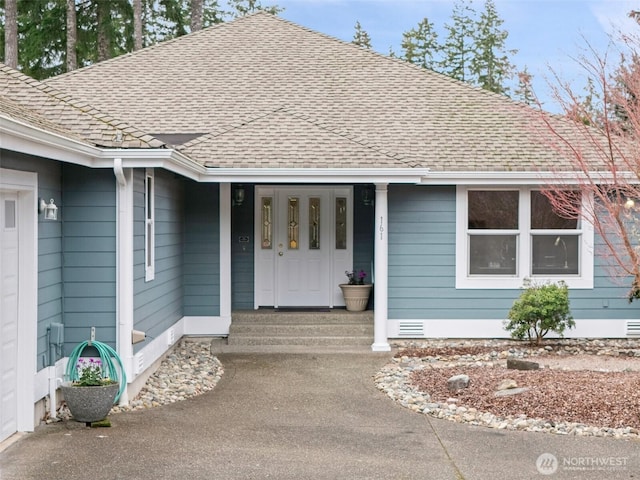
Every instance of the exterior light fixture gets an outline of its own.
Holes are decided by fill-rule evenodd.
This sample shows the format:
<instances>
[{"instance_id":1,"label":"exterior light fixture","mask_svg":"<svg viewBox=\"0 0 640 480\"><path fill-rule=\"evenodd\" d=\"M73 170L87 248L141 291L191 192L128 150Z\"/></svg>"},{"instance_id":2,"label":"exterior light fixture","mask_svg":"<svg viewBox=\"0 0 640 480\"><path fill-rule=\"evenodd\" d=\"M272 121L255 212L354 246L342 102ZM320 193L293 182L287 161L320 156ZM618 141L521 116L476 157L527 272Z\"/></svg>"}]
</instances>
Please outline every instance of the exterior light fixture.
<instances>
[{"instance_id":1,"label":"exterior light fixture","mask_svg":"<svg viewBox=\"0 0 640 480\"><path fill-rule=\"evenodd\" d=\"M41 198L39 201L38 209L38 213L44 213L44 219L53 221L57 220L58 208L55 204L53 199L50 199L50 202L48 204Z\"/></svg>"},{"instance_id":2,"label":"exterior light fixture","mask_svg":"<svg viewBox=\"0 0 640 480\"><path fill-rule=\"evenodd\" d=\"M245 199L245 190L243 186L242 185L238 185L234 190L233 195L233 205L236 206L241 206L243 203Z\"/></svg>"},{"instance_id":3,"label":"exterior light fixture","mask_svg":"<svg viewBox=\"0 0 640 480\"><path fill-rule=\"evenodd\" d=\"M374 197L373 190L368 187L364 187L361 192L361 196L362 204L366 206L372 206L374 203Z\"/></svg>"}]
</instances>

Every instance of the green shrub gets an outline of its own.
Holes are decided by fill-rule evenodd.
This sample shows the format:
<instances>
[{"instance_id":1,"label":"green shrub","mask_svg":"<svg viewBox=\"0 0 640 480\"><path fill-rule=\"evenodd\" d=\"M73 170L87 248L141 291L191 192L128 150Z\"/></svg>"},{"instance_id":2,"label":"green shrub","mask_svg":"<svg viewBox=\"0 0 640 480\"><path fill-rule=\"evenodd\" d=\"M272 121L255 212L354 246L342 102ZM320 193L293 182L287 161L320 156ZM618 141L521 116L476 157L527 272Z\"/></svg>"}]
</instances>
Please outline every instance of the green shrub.
<instances>
[{"instance_id":1,"label":"green shrub","mask_svg":"<svg viewBox=\"0 0 640 480\"><path fill-rule=\"evenodd\" d=\"M551 331L562 337L565 329L575 327L575 323L570 313L569 304L568 286L563 282L542 284L535 284L526 280L524 290L520 296L514 303L508 315L508 320L504 322L504 328L516 339L522 340L526 338L532 343L540 344L544 336Z\"/></svg>"}]
</instances>

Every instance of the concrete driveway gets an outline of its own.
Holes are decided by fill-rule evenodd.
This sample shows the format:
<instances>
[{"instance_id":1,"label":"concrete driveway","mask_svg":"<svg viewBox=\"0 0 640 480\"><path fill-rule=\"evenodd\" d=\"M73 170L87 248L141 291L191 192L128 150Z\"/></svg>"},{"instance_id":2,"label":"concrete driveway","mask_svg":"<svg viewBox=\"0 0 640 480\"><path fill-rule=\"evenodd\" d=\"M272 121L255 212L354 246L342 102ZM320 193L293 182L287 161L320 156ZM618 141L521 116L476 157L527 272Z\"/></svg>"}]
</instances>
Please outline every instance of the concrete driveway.
<instances>
[{"instance_id":1,"label":"concrete driveway","mask_svg":"<svg viewBox=\"0 0 640 480\"><path fill-rule=\"evenodd\" d=\"M148 410L112 415L112 428L90 429L79 423L71 422L40 427L0 453L0 480L59 479L268 479L510 479L619 479L640 478L640 441L569 437L535 433L501 431L440 421L407 410L391 401L374 387L372 377L389 358L389 354L367 353L269 354L225 353L218 355L225 367L225 375L213 391L180 403Z\"/></svg>"}]
</instances>

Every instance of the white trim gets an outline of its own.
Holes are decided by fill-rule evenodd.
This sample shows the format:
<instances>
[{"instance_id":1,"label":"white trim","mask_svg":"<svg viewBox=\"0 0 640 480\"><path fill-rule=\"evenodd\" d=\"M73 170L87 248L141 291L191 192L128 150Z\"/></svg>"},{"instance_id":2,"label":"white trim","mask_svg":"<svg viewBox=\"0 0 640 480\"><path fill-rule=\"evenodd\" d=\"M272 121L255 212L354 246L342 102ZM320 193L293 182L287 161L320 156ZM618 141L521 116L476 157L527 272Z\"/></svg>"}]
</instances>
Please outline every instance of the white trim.
<instances>
[{"instance_id":1,"label":"white trim","mask_svg":"<svg viewBox=\"0 0 640 480\"><path fill-rule=\"evenodd\" d=\"M388 321L389 338L399 339L406 338L399 335L401 323L405 322L418 323L422 322L424 335L416 338L481 338L485 339L510 338L509 332L505 330L503 324L504 320L497 319L394 319ZM626 325L629 320L625 319L575 319L576 327L565 331L564 338L631 338L626 335ZM558 338L552 334L549 334L547 338Z\"/></svg>"},{"instance_id":2,"label":"white trim","mask_svg":"<svg viewBox=\"0 0 640 480\"><path fill-rule=\"evenodd\" d=\"M231 322L232 300L232 275L231 258L232 254L231 249L232 236L231 227L231 185L228 183L222 183L219 187L219 209L220 223L219 227L220 245L219 257L220 269L220 289L219 293L220 297L220 317Z\"/></svg>"},{"instance_id":3,"label":"white trim","mask_svg":"<svg viewBox=\"0 0 640 480\"><path fill-rule=\"evenodd\" d=\"M228 336L231 323L231 318L225 318L213 316L193 316L189 317L183 317L184 325L184 335L199 336Z\"/></svg>"},{"instance_id":4,"label":"white trim","mask_svg":"<svg viewBox=\"0 0 640 480\"><path fill-rule=\"evenodd\" d=\"M117 158L114 162L114 173L117 179L116 194L117 209L116 226L117 231L116 250L116 307L117 351L123 363L127 378L133 377L133 347L131 339L131 334L134 324L134 309L133 234L133 170L129 169L123 170L121 160ZM120 403L126 403L128 399L125 391L120 399Z\"/></svg>"},{"instance_id":5,"label":"white trim","mask_svg":"<svg viewBox=\"0 0 640 480\"><path fill-rule=\"evenodd\" d=\"M146 168L144 175L144 248L145 274L145 283L154 280L155 276L155 185L154 168Z\"/></svg>"},{"instance_id":6,"label":"white trim","mask_svg":"<svg viewBox=\"0 0 640 480\"><path fill-rule=\"evenodd\" d=\"M520 289L527 277L539 283L564 281L571 289L594 289L594 232L593 225L586 221L581 219L580 226L580 275L556 276L549 276L531 275L530 261L531 247L530 243L531 230L529 225L530 211L530 192L539 189L531 186L526 187L521 185L505 185L500 187L483 185L482 190L514 190L519 192L519 208L520 228L515 233L519 238L517 274L509 276L490 276L468 275L467 194L469 190L480 188L480 184L476 187L456 186L456 239L455 252L456 289Z\"/></svg>"},{"instance_id":7,"label":"white trim","mask_svg":"<svg viewBox=\"0 0 640 480\"><path fill-rule=\"evenodd\" d=\"M388 299L388 187L386 183L376 184L375 200L374 261L375 269L374 302L374 342L372 345L372 351L390 351L390 346L387 339Z\"/></svg>"},{"instance_id":8,"label":"white trim","mask_svg":"<svg viewBox=\"0 0 640 480\"><path fill-rule=\"evenodd\" d=\"M19 357L17 365L17 378L24 379L17 384L17 431L34 431L34 415L33 411L34 397L33 383L25 380L33 378L37 372L36 358L37 346L38 253L37 198L38 178L36 173L19 171L0 168L0 189L18 191L18 207L19 251L18 267L19 271L18 290L18 312L20 320L18 324L18 347Z\"/></svg>"}]
</instances>

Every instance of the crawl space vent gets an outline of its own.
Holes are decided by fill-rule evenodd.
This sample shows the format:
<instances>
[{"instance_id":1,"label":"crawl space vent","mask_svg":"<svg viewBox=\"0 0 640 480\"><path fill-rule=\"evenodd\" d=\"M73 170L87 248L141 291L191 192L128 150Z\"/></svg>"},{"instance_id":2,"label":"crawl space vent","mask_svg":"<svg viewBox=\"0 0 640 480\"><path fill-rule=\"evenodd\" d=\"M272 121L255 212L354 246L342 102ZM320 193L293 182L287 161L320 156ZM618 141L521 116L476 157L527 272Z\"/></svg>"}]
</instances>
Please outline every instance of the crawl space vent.
<instances>
[{"instance_id":1,"label":"crawl space vent","mask_svg":"<svg viewBox=\"0 0 640 480\"><path fill-rule=\"evenodd\" d=\"M399 324L399 330L398 335L401 337L424 337L424 323L421 321L400 321Z\"/></svg>"},{"instance_id":2,"label":"crawl space vent","mask_svg":"<svg viewBox=\"0 0 640 480\"><path fill-rule=\"evenodd\" d=\"M626 332L627 336L640 337L640 321L627 321L626 326Z\"/></svg>"}]
</instances>

